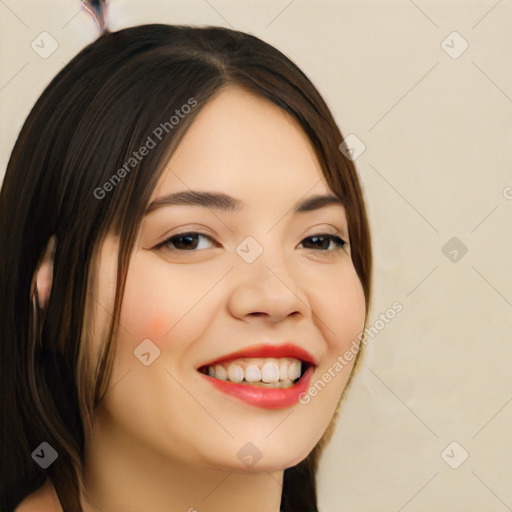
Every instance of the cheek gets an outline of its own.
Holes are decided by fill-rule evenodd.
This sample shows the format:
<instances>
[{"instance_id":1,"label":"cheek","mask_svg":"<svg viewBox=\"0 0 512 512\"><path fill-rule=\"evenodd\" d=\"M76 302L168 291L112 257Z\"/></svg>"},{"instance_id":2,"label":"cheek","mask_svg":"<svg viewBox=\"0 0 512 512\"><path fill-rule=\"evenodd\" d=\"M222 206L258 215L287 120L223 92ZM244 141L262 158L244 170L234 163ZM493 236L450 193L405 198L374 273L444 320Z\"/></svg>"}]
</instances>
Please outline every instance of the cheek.
<instances>
[{"instance_id":1,"label":"cheek","mask_svg":"<svg viewBox=\"0 0 512 512\"><path fill-rule=\"evenodd\" d=\"M340 276L339 280L332 280L317 298L317 311L322 320L321 329L328 343L328 349L330 353L344 351L353 340L357 340L363 329L365 317L365 299L363 289L355 270L350 268Z\"/></svg>"},{"instance_id":2,"label":"cheek","mask_svg":"<svg viewBox=\"0 0 512 512\"><path fill-rule=\"evenodd\" d=\"M211 277L197 272L188 272L183 268L178 268L171 272L169 264L149 253L141 252L134 255L130 264L126 282L120 320L121 325L125 329L119 333L123 339L130 338L132 351L143 339L151 339L163 350L170 341L174 350L179 348L185 339L192 337L195 329L201 328L197 313L204 306L205 300L198 305L201 298L211 286Z\"/></svg>"},{"instance_id":3,"label":"cheek","mask_svg":"<svg viewBox=\"0 0 512 512\"><path fill-rule=\"evenodd\" d=\"M151 252L140 251L134 254L131 259L126 281L120 320L121 324L133 339L141 341L147 338L151 339L158 343L179 319L181 309L180 304L184 299L182 291L187 289L181 275L170 275L164 262L157 260ZM180 290L179 295L175 290Z\"/></svg>"},{"instance_id":4,"label":"cheek","mask_svg":"<svg viewBox=\"0 0 512 512\"><path fill-rule=\"evenodd\" d=\"M151 315L148 319L147 323L147 327L148 333L154 337L159 337L163 336L165 332L169 329L169 316L161 313L156 312L155 314Z\"/></svg>"},{"instance_id":5,"label":"cheek","mask_svg":"<svg viewBox=\"0 0 512 512\"><path fill-rule=\"evenodd\" d=\"M134 342L149 338L158 344L165 334L173 326L173 318L170 314L173 310L172 296L152 286L152 281L146 278L142 272L138 275L128 274L121 311L120 324L126 331L120 334L124 337L128 335Z\"/></svg>"},{"instance_id":6,"label":"cheek","mask_svg":"<svg viewBox=\"0 0 512 512\"><path fill-rule=\"evenodd\" d=\"M353 267L346 266L335 279L325 280L325 284L312 299L313 320L323 335L325 350L307 392L300 400L304 415L301 421L301 429L304 439L311 439L313 443L310 448L318 441L332 421L334 412L352 371L359 342L358 337L363 329L365 317L365 298L361 283Z\"/></svg>"}]
</instances>

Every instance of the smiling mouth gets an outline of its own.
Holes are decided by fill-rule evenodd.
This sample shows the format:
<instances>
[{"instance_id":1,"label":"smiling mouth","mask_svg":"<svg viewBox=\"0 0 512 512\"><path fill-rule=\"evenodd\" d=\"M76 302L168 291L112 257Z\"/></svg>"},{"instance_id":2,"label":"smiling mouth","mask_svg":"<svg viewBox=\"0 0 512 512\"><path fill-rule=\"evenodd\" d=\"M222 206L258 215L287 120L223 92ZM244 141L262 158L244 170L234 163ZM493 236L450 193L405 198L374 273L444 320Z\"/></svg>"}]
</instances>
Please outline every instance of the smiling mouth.
<instances>
[{"instance_id":1,"label":"smiling mouth","mask_svg":"<svg viewBox=\"0 0 512 512\"><path fill-rule=\"evenodd\" d=\"M249 405L265 409L282 409L294 406L300 401L300 397L307 391L318 364L317 359L308 351L289 341L278 345L274 344L254 345L206 362L196 369L203 379L221 393L232 396L235 400L244 402Z\"/></svg>"},{"instance_id":2,"label":"smiling mouth","mask_svg":"<svg viewBox=\"0 0 512 512\"><path fill-rule=\"evenodd\" d=\"M230 382L245 386L269 388L289 388L297 383L312 364L299 359L286 357L288 358L242 358L223 363L221 362L210 366L206 365L198 368L199 372L216 380Z\"/></svg>"}]
</instances>

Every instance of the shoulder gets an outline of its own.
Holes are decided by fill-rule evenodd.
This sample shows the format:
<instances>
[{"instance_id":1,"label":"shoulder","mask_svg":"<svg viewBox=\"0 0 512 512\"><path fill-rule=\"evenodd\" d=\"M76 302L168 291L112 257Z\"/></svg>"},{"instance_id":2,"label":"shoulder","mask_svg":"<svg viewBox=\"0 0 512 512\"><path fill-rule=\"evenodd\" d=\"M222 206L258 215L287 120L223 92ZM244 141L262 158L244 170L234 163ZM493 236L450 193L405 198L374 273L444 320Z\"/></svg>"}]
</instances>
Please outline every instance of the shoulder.
<instances>
[{"instance_id":1,"label":"shoulder","mask_svg":"<svg viewBox=\"0 0 512 512\"><path fill-rule=\"evenodd\" d=\"M48 480L43 486L25 498L17 507L14 512L62 512L62 508L55 491L51 483Z\"/></svg>"}]
</instances>

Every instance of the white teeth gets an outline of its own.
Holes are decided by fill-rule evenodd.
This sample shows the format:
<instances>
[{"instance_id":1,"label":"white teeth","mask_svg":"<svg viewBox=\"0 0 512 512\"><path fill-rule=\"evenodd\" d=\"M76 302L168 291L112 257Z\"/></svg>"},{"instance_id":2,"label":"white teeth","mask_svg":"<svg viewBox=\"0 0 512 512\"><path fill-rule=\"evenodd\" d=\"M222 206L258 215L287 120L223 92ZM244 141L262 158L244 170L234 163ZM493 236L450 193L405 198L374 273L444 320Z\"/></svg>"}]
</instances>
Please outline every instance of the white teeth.
<instances>
[{"instance_id":1,"label":"white teeth","mask_svg":"<svg viewBox=\"0 0 512 512\"><path fill-rule=\"evenodd\" d=\"M278 382L280 378L279 371L279 367L276 362L266 362L263 366L261 372L261 380L266 383L273 383Z\"/></svg>"},{"instance_id":2,"label":"white teeth","mask_svg":"<svg viewBox=\"0 0 512 512\"><path fill-rule=\"evenodd\" d=\"M301 369L301 364L299 361L295 361L289 366L288 371L288 377L289 379L294 380L300 377Z\"/></svg>"},{"instance_id":3,"label":"white teeth","mask_svg":"<svg viewBox=\"0 0 512 512\"><path fill-rule=\"evenodd\" d=\"M248 382L257 382L261 380L261 371L257 366L253 365L249 365L245 370L245 380Z\"/></svg>"},{"instance_id":4,"label":"white teeth","mask_svg":"<svg viewBox=\"0 0 512 512\"><path fill-rule=\"evenodd\" d=\"M218 379L223 380L227 380L227 373L224 367L220 365L216 365L215 368L215 377Z\"/></svg>"},{"instance_id":5,"label":"white teeth","mask_svg":"<svg viewBox=\"0 0 512 512\"><path fill-rule=\"evenodd\" d=\"M244 378L244 371L240 365L236 364L230 364L228 368L227 373L228 376L230 381L237 383L241 382Z\"/></svg>"},{"instance_id":6,"label":"white teeth","mask_svg":"<svg viewBox=\"0 0 512 512\"><path fill-rule=\"evenodd\" d=\"M279 378L280 380L284 380L288 379L288 367L286 363L284 362L282 362L279 367Z\"/></svg>"},{"instance_id":7,"label":"white teeth","mask_svg":"<svg viewBox=\"0 0 512 512\"><path fill-rule=\"evenodd\" d=\"M288 387L292 385L294 381L301 377L302 365L301 360L290 358L282 358L278 359L272 358L242 358L237 360L208 367L205 372L210 376L222 380L228 380L235 383L250 383L257 386L278 387Z\"/></svg>"}]
</instances>

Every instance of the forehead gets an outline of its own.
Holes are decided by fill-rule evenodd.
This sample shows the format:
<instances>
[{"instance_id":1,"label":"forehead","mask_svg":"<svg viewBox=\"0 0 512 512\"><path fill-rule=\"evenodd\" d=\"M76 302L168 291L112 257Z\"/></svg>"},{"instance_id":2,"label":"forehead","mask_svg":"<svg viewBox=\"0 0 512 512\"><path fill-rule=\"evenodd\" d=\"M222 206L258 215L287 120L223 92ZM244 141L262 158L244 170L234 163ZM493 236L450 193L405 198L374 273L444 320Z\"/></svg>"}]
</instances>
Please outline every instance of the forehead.
<instances>
[{"instance_id":1,"label":"forehead","mask_svg":"<svg viewBox=\"0 0 512 512\"><path fill-rule=\"evenodd\" d=\"M171 158L154 193L153 198L176 190L197 189L220 190L248 200L274 193L286 193L295 198L305 195L313 187L316 194L330 192L319 162L309 139L296 120L282 109L268 100L237 87L229 86L207 103L199 113Z\"/></svg>"}]
</instances>

